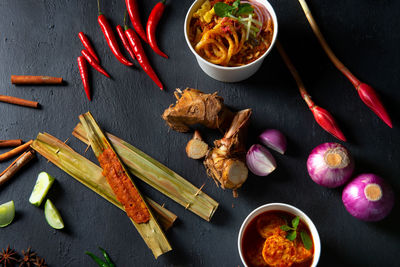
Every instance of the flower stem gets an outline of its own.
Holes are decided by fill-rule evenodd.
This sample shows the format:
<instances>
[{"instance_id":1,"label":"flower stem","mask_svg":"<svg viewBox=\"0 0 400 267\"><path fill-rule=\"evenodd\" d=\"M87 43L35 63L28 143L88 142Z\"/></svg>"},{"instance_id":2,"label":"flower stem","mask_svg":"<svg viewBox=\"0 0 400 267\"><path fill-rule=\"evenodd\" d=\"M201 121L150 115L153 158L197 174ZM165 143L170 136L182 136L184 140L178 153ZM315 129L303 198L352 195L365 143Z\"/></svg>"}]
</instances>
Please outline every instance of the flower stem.
<instances>
[{"instance_id":1,"label":"flower stem","mask_svg":"<svg viewBox=\"0 0 400 267\"><path fill-rule=\"evenodd\" d=\"M304 100L307 104L310 109L315 105L313 101L311 100L311 96L306 92L305 86L297 70L294 66L292 62L279 41L278 39L276 42L276 46L281 56L292 75L295 80L298 87L301 95Z\"/></svg>"},{"instance_id":2,"label":"flower stem","mask_svg":"<svg viewBox=\"0 0 400 267\"><path fill-rule=\"evenodd\" d=\"M347 141L344 135L341 131L332 115L326 110L314 104L315 103L311 100L311 96L307 92L304 85L298 72L295 68L293 64L283 48L279 41L277 39L276 44L277 48L286 65L290 71L296 82L299 88L300 93L302 97L307 104L309 108L312 112L316 121L323 129L331 134L335 137L343 141Z\"/></svg>"},{"instance_id":3,"label":"flower stem","mask_svg":"<svg viewBox=\"0 0 400 267\"><path fill-rule=\"evenodd\" d=\"M344 74L350 81L357 90L358 90L358 88L361 83L349 70L336 56L333 52L332 50L327 43L320 30L315 20L312 15L310 10L305 0L298 0L301 5L303 10L310 25L319 42L326 53L332 62L336 67L336 68Z\"/></svg>"},{"instance_id":4,"label":"flower stem","mask_svg":"<svg viewBox=\"0 0 400 267\"><path fill-rule=\"evenodd\" d=\"M336 56L328 45L312 15L310 10L305 0L298 0L301 5L303 10L310 25L319 42L326 53L332 62L336 67L340 71L346 76L353 85L357 91L362 101L380 118L390 127L392 128L392 123L390 117L387 112L385 108L373 88L366 84L359 81Z\"/></svg>"}]
</instances>

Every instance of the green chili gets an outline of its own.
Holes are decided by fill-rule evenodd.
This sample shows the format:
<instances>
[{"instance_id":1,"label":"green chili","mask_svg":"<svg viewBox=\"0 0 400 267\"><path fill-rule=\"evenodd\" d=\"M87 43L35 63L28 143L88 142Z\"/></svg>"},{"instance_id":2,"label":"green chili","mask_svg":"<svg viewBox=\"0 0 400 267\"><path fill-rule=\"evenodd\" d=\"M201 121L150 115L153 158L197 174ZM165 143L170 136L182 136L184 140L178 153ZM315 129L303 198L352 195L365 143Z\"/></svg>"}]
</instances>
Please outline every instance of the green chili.
<instances>
[{"instance_id":1,"label":"green chili","mask_svg":"<svg viewBox=\"0 0 400 267\"><path fill-rule=\"evenodd\" d=\"M102 253L109 266L110 267L115 267L115 265L111 260L110 256L108 254L103 248L99 247L99 249Z\"/></svg>"},{"instance_id":2,"label":"green chili","mask_svg":"<svg viewBox=\"0 0 400 267\"><path fill-rule=\"evenodd\" d=\"M98 265L98 266L103 267L110 267L109 264L103 261L95 255L93 253L86 251L85 254L91 257Z\"/></svg>"}]
</instances>

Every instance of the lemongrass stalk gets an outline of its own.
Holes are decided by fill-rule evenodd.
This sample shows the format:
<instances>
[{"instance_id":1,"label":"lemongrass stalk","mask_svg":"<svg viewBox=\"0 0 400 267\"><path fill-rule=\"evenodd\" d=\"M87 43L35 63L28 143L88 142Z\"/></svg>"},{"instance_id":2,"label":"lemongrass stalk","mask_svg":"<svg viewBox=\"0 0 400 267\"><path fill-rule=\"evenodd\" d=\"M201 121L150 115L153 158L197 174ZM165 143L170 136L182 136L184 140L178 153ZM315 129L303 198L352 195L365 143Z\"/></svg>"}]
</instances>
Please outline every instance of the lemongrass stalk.
<instances>
[{"instance_id":1,"label":"lemongrass stalk","mask_svg":"<svg viewBox=\"0 0 400 267\"><path fill-rule=\"evenodd\" d=\"M117 200L115 195L102 173L102 169L92 162L79 154L67 145L58 139L46 133L39 133L36 139L31 146L36 151L46 158L58 167L83 184L122 210L124 209L121 203ZM174 214L149 199L147 199L149 205L153 207L160 221L166 229L171 226L176 218ZM148 229L141 224L136 224L131 220L141 235L146 237L145 242L152 250L156 258L161 255L165 248L159 248L156 241L146 236L151 229Z\"/></svg>"},{"instance_id":2,"label":"lemongrass stalk","mask_svg":"<svg viewBox=\"0 0 400 267\"><path fill-rule=\"evenodd\" d=\"M257 25L262 26L263 24L259 21L255 19L251 18L253 19L247 18L241 18L242 21L246 21L245 22L250 20L251 22Z\"/></svg>"},{"instance_id":3,"label":"lemongrass stalk","mask_svg":"<svg viewBox=\"0 0 400 267\"><path fill-rule=\"evenodd\" d=\"M246 36L246 40L248 40L250 32L251 24L252 22L251 21L252 15L249 16L250 19L247 23L246 27L247 29Z\"/></svg>"},{"instance_id":4,"label":"lemongrass stalk","mask_svg":"<svg viewBox=\"0 0 400 267\"><path fill-rule=\"evenodd\" d=\"M106 135L109 139L118 155L134 175L154 188L172 199L197 215L209 222L218 207L218 203L198 188L173 171L135 147L113 135L106 133ZM72 134L84 143L89 144L86 132L83 126L79 123L75 128Z\"/></svg>"},{"instance_id":5,"label":"lemongrass stalk","mask_svg":"<svg viewBox=\"0 0 400 267\"><path fill-rule=\"evenodd\" d=\"M88 140L90 141L91 147L96 157L99 158L105 151L110 149L117 159L125 175L127 175L138 194L143 201L140 205L144 203L149 213L149 218L144 222L138 223L134 222L137 229L146 243L153 253L156 258L172 249L165 235L154 216L152 212L144 200L140 192L133 181L125 167L120 160L115 151L90 112L88 112L78 116L83 126L86 131Z\"/></svg>"}]
</instances>

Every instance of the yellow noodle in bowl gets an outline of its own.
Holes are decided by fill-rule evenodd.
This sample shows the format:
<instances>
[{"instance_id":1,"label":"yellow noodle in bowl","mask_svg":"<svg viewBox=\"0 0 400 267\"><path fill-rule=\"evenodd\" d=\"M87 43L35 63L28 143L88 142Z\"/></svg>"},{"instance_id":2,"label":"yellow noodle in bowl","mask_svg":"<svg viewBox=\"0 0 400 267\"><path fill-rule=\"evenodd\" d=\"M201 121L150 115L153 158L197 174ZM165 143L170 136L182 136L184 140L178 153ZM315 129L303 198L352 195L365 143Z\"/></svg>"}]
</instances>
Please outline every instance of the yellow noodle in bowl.
<instances>
[{"instance_id":1,"label":"yellow noodle in bowl","mask_svg":"<svg viewBox=\"0 0 400 267\"><path fill-rule=\"evenodd\" d=\"M241 1L241 3L252 7L253 12L236 16L220 16L220 13L216 13L214 7L217 2L222 2L227 5L232 5L235 0L198 0L193 3L188 12L185 20L184 31L186 40L190 49L195 55L199 65L205 73L217 80L227 82L237 82L248 78L256 72L260 67L265 57L270 51L274 44L276 39L278 27L275 13L272 7L267 0L255 0Z\"/></svg>"}]
</instances>

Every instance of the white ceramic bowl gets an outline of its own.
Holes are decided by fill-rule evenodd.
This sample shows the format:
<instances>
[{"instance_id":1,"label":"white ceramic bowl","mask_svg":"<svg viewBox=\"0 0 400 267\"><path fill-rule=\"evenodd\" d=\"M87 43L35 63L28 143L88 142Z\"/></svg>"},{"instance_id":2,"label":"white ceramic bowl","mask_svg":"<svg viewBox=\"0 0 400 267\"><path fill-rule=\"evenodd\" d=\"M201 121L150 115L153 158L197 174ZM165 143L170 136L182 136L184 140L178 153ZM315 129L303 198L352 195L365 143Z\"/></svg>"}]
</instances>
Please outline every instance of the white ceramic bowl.
<instances>
[{"instance_id":1,"label":"white ceramic bowl","mask_svg":"<svg viewBox=\"0 0 400 267\"><path fill-rule=\"evenodd\" d=\"M312 236L314 247L314 255L311 267L317 266L319 259L321 251L321 247L320 238L317 230L315 226L311 220L307 215L297 208L293 206L287 204L279 203L271 203L261 206L254 210L247 216L242 225L239 232L238 239L238 248L240 257L242 262L245 267L247 267L244 258L242 251L242 240L244 231L250 222L257 216L267 211L285 211L300 217L301 220L308 226Z\"/></svg>"},{"instance_id":2,"label":"white ceramic bowl","mask_svg":"<svg viewBox=\"0 0 400 267\"><path fill-rule=\"evenodd\" d=\"M211 63L204 59L195 51L190 42L188 36L188 32L190 23L193 13L197 11L206 0L196 0L190 7L185 19L184 26L184 33L186 41L190 49L196 57L199 65L204 72L211 77L217 80L224 82L238 82L246 79L253 75L260 67L263 62L264 58L268 55L275 43L278 31L278 24L276 16L274 10L270 4L267 0L254 0L262 4L265 6L272 18L274 26L273 38L270 46L266 52L256 60L246 65L237 67L227 67L221 66Z\"/></svg>"}]
</instances>

